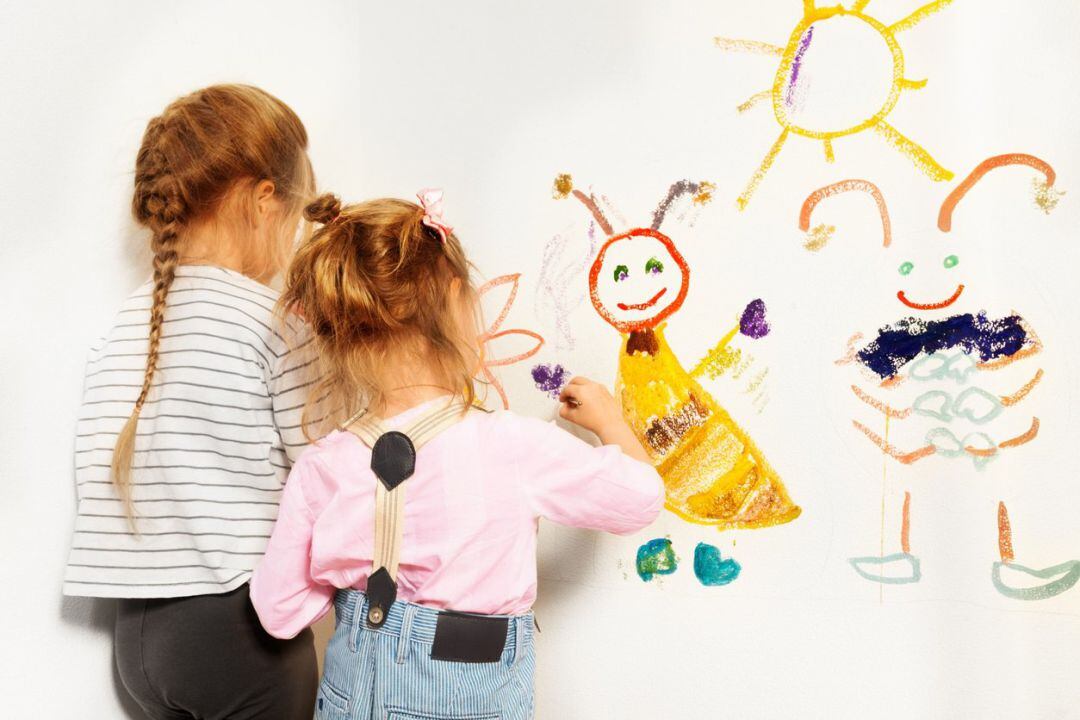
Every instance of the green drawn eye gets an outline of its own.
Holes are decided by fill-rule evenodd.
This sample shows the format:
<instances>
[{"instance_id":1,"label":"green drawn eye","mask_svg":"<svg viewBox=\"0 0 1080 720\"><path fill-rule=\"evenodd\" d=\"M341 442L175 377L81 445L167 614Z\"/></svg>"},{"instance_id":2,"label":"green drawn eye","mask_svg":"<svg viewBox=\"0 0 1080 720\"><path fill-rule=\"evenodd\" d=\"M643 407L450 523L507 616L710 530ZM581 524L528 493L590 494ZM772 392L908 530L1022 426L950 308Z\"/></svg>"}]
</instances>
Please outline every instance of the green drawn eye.
<instances>
[{"instance_id":1,"label":"green drawn eye","mask_svg":"<svg viewBox=\"0 0 1080 720\"><path fill-rule=\"evenodd\" d=\"M614 281L619 282L625 280L628 276L629 272L627 266L623 265L618 265L614 271Z\"/></svg>"},{"instance_id":2,"label":"green drawn eye","mask_svg":"<svg viewBox=\"0 0 1080 720\"><path fill-rule=\"evenodd\" d=\"M905 276L911 273L914 267L913 263L909 261L904 261L899 268L899 273Z\"/></svg>"},{"instance_id":3,"label":"green drawn eye","mask_svg":"<svg viewBox=\"0 0 1080 720\"><path fill-rule=\"evenodd\" d=\"M943 264L945 268L950 269L956 266L959 261L957 255L948 255L944 260Z\"/></svg>"},{"instance_id":4,"label":"green drawn eye","mask_svg":"<svg viewBox=\"0 0 1080 720\"><path fill-rule=\"evenodd\" d=\"M654 257L649 259L646 264L645 269L647 273L654 275L662 273L664 268L662 262Z\"/></svg>"}]
</instances>

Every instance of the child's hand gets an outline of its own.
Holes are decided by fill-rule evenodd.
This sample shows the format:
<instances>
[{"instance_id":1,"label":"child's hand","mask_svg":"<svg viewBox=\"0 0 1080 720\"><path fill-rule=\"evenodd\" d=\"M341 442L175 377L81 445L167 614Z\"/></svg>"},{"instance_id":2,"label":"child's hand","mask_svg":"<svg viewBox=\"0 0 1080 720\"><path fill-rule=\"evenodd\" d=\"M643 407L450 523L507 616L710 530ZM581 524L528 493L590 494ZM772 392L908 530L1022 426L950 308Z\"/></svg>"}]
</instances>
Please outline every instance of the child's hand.
<instances>
[{"instance_id":1,"label":"child's hand","mask_svg":"<svg viewBox=\"0 0 1080 720\"><path fill-rule=\"evenodd\" d=\"M560 392L559 399L562 404L560 410L561 417L601 436L601 430L612 425L624 423L619 406L607 388L585 377L578 376L571 379Z\"/></svg>"},{"instance_id":2,"label":"child's hand","mask_svg":"<svg viewBox=\"0 0 1080 720\"><path fill-rule=\"evenodd\" d=\"M595 433L603 443L619 445L626 454L643 462L652 463L647 454L623 418L619 405L606 387L587 378L579 376L573 378L562 390L559 397L561 403L560 416L565 419Z\"/></svg>"}]
</instances>

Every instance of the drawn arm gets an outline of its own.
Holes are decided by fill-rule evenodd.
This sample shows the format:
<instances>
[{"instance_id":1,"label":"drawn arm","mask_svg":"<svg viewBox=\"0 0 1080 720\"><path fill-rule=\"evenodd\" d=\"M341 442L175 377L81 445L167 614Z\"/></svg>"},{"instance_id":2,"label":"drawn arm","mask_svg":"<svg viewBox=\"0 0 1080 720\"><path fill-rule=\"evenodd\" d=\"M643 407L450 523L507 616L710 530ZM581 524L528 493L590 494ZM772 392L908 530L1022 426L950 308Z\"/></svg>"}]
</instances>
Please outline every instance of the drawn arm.
<instances>
[{"instance_id":1,"label":"drawn arm","mask_svg":"<svg viewBox=\"0 0 1080 720\"><path fill-rule=\"evenodd\" d=\"M741 352L736 349L729 349L729 344L740 331L740 325L736 324L731 330L726 333L714 347L707 352L690 373L693 378L697 379L705 375L712 379L717 378L738 362L741 357Z\"/></svg>"},{"instance_id":2,"label":"drawn arm","mask_svg":"<svg viewBox=\"0 0 1080 720\"><path fill-rule=\"evenodd\" d=\"M741 351L727 347L738 333L757 340L765 336L772 330L766 319L766 306L762 299L754 299L743 310L736 325L724 335L716 345L699 362L689 374L696 379L706 374L712 379L719 377L741 359Z\"/></svg>"}]
</instances>

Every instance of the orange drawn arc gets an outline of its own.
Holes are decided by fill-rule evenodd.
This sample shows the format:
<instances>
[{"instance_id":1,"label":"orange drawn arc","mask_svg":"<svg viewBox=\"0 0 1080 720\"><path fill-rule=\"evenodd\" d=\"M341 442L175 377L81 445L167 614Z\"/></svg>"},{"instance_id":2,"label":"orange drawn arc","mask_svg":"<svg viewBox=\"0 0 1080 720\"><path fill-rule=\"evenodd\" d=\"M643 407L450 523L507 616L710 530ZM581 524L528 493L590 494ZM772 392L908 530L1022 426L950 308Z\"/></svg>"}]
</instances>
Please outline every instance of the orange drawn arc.
<instances>
[{"instance_id":1,"label":"orange drawn arc","mask_svg":"<svg viewBox=\"0 0 1080 720\"><path fill-rule=\"evenodd\" d=\"M805 232L810 229L811 216L816 205L826 198L835 195L853 191L865 192L873 198L876 204L881 220L883 235L883 247L889 247L891 243L891 222L885 199L879 188L870 181L858 179L847 179L820 188L812 192L805 200L801 208L799 220L799 229Z\"/></svg>"},{"instance_id":2,"label":"orange drawn arc","mask_svg":"<svg viewBox=\"0 0 1080 720\"><path fill-rule=\"evenodd\" d=\"M987 173L996 168L1014 165L1025 165L1040 171L1046 178L1046 186L1053 186L1056 179L1056 173L1048 163L1032 155L1016 153L993 156L983 161L947 196L939 211L938 226L941 231L947 232L951 230L953 212L960 201Z\"/></svg>"}]
</instances>

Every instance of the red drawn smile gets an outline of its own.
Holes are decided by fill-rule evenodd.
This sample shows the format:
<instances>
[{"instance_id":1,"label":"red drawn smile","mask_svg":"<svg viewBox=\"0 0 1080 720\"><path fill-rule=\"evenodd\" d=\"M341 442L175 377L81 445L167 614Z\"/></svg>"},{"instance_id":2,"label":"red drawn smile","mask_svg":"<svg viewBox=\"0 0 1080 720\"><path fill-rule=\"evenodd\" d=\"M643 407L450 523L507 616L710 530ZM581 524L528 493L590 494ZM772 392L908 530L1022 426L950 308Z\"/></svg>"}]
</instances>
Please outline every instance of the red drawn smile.
<instances>
[{"instance_id":1,"label":"red drawn smile","mask_svg":"<svg viewBox=\"0 0 1080 720\"><path fill-rule=\"evenodd\" d=\"M955 302L960 296L964 289L964 285L960 284L952 296L943 301L932 303L923 304L913 302L907 299L903 290L897 292L897 296L900 301L907 306L914 309L924 310L941 309L949 306Z\"/></svg>"},{"instance_id":2,"label":"red drawn smile","mask_svg":"<svg viewBox=\"0 0 1080 720\"><path fill-rule=\"evenodd\" d=\"M663 288L647 302L636 304L617 303L617 307L623 311L632 310L644 310L649 308L656 304L661 297L666 293L667 288Z\"/></svg>"}]
</instances>

